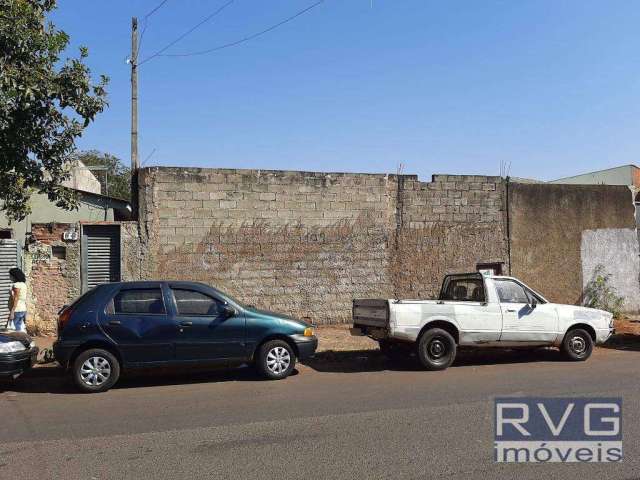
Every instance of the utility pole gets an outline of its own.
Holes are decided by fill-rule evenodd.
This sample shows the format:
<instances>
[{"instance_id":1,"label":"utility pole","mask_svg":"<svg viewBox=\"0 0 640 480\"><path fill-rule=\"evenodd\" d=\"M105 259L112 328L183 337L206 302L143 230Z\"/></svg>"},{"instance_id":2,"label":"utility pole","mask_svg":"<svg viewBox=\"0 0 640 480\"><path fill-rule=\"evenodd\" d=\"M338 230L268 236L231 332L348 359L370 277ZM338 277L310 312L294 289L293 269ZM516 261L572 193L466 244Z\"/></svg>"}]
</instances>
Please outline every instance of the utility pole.
<instances>
[{"instance_id":1,"label":"utility pole","mask_svg":"<svg viewBox=\"0 0 640 480\"><path fill-rule=\"evenodd\" d=\"M131 57L130 61L131 67L131 202L134 219L138 219L138 170L139 166L138 151L138 80L137 76L138 58L138 23L136 17L132 17Z\"/></svg>"},{"instance_id":2,"label":"utility pole","mask_svg":"<svg viewBox=\"0 0 640 480\"><path fill-rule=\"evenodd\" d=\"M138 25L136 17L132 17L131 57L130 61L131 67L131 164L132 172L136 172L139 166L138 155L138 84L137 77L138 35L137 31Z\"/></svg>"}]
</instances>

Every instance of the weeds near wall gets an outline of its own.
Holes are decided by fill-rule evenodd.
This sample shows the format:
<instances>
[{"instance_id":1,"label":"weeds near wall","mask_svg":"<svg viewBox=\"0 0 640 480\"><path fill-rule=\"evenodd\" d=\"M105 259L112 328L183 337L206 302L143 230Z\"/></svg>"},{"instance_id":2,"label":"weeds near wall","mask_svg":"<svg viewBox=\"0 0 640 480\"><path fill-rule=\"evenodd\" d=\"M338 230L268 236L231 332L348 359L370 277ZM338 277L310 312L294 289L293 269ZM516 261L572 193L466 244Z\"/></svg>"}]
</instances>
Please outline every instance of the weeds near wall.
<instances>
[{"instance_id":1,"label":"weeds near wall","mask_svg":"<svg viewBox=\"0 0 640 480\"><path fill-rule=\"evenodd\" d=\"M598 264L595 269L592 278L584 289L584 296L583 305L589 307L607 311L613 314L615 318L620 318L624 302L624 298L617 295L615 288L610 284L611 274L606 272L605 268L602 264Z\"/></svg>"}]
</instances>

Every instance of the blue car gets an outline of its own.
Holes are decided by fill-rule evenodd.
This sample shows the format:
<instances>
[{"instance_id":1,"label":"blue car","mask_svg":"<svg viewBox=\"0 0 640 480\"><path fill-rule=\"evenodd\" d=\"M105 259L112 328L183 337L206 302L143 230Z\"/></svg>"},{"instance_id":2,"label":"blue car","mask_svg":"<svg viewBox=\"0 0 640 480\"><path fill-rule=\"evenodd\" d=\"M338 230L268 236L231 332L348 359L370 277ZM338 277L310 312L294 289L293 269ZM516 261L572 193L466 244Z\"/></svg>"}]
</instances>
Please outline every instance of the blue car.
<instances>
[{"instance_id":1,"label":"blue car","mask_svg":"<svg viewBox=\"0 0 640 480\"><path fill-rule=\"evenodd\" d=\"M87 292L70 305L61 310L58 322L58 338L53 347L56 360L69 371L79 389L86 392L104 392L116 383L122 371L128 369L159 366L188 366L217 365L229 366L250 363L267 379L283 379L293 371L297 359L303 359L313 355L317 347L317 340L312 326L301 320L247 306L214 288L198 282L157 281L105 283Z\"/></svg>"}]
</instances>

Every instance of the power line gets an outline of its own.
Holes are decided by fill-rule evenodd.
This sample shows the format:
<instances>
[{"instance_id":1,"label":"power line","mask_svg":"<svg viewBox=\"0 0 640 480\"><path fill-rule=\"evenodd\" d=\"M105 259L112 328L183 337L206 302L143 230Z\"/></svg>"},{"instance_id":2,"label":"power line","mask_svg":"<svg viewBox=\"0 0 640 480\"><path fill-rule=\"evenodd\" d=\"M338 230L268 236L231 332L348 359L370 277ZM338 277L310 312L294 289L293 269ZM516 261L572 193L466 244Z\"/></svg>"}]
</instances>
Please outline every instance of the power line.
<instances>
[{"instance_id":1,"label":"power line","mask_svg":"<svg viewBox=\"0 0 640 480\"><path fill-rule=\"evenodd\" d=\"M148 24L148 19L167 3L168 0L163 0L154 8L146 14L144 15L143 19L144 25L140 36L138 49L135 53L135 57L134 61L137 61L142 44L143 40Z\"/></svg>"},{"instance_id":2,"label":"power line","mask_svg":"<svg viewBox=\"0 0 640 480\"><path fill-rule=\"evenodd\" d=\"M146 20L150 17L165 4L168 0L162 0L158 5L145 15L144 15L143 19Z\"/></svg>"},{"instance_id":3,"label":"power line","mask_svg":"<svg viewBox=\"0 0 640 480\"><path fill-rule=\"evenodd\" d=\"M206 17L201 21L171 42L164 47L159 50L155 53L141 61L138 65L141 65L147 62L160 55L165 51L183 39L198 28L222 12L226 8L234 2L234 0L229 0L215 11L211 14Z\"/></svg>"},{"instance_id":4,"label":"power line","mask_svg":"<svg viewBox=\"0 0 640 480\"><path fill-rule=\"evenodd\" d=\"M242 38L236 41L221 45L205 50L186 53L170 54L158 54L155 56L172 57L184 57L208 54L213 52L232 47L251 40L263 35L291 21L300 16L324 2L324 0L320 0L315 3L287 18L261 31Z\"/></svg>"}]
</instances>

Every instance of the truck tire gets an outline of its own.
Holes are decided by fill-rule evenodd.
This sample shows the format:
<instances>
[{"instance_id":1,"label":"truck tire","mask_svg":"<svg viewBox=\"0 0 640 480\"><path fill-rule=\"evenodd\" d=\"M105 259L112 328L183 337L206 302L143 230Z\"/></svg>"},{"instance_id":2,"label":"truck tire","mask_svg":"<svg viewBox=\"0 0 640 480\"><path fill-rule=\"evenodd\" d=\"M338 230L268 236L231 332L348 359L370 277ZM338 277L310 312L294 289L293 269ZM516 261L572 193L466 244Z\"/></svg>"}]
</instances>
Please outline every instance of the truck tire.
<instances>
[{"instance_id":1,"label":"truck tire","mask_svg":"<svg viewBox=\"0 0 640 480\"><path fill-rule=\"evenodd\" d=\"M291 374L295 366L296 358L294 350L286 341L280 340L274 340L266 342L260 346L256 356L255 363L257 370L266 378L272 380L284 379Z\"/></svg>"},{"instance_id":2,"label":"truck tire","mask_svg":"<svg viewBox=\"0 0 640 480\"><path fill-rule=\"evenodd\" d=\"M438 328L434 328L428 330L422 334L418 342L417 349L418 358L425 369L433 371L446 369L452 364L456 356L456 343L453 337L445 330Z\"/></svg>"},{"instance_id":3,"label":"truck tire","mask_svg":"<svg viewBox=\"0 0 640 480\"><path fill-rule=\"evenodd\" d=\"M81 352L74 361L71 374L75 384L82 391L86 393L97 393L109 390L117 381L120 375L120 364L116 357L109 351L102 349L92 349Z\"/></svg>"},{"instance_id":4,"label":"truck tire","mask_svg":"<svg viewBox=\"0 0 640 480\"><path fill-rule=\"evenodd\" d=\"M590 357L593 350L594 344L593 340L590 334L583 329L577 328L568 331L564 338L561 349L564 355L568 360L575 361L585 361Z\"/></svg>"}]
</instances>

